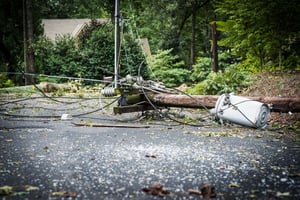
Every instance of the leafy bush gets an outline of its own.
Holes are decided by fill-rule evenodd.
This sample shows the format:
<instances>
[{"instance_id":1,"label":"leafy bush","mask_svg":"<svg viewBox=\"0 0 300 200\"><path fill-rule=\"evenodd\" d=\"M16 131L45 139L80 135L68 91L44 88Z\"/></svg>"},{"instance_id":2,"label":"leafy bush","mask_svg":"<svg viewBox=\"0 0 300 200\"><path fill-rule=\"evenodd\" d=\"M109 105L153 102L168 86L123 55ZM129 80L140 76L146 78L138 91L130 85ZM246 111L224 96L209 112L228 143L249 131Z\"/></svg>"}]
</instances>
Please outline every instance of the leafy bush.
<instances>
[{"instance_id":1,"label":"leafy bush","mask_svg":"<svg viewBox=\"0 0 300 200\"><path fill-rule=\"evenodd\" d=\"M197 64L193 65L193 71L191 75L190 80L193 82L197 82L205 80L208 75L210 72L212 67L211 66L211 58L207 57L201 57L199 58L198 58L196 63Z\"/></svg>"},{"instance_id":2,"label":"leafy bush","mask_svg":"<svg viewBox=\"0 0 300 200\"><path fill-rule=\"evenodd\" d=\"M48 63L48 61L49 57L53 54L54 48L54 43L49 39L45 37L40 37L34 42L33 46L35 58L35 62L36 70L38 73L46 74L46 72L48 72L49 67L51 67ZM50 71L52 71L51 69Z\"/></svg>"},{"instance_id":3,"label":"leafy bush","mask_svg":"<svg viewBox=\"0 0 300 200\"><path fill-rule=\"evenodd\" d=\"M51 42L49 39L42 38L35 43L35 51L37 62L36 64L38 68L39 73L50 75L62 76L75 77L85 74L86 70L86 67L82 65L81 60L81 54L76 43L75 39L68 35L64 35L66 36L61 36L56 38L55 42Z\"/></svg>"},{"instance_id":4,"label":"leafy bush","mask_svg":"<svg viewBox=\"0 0 300 200\"><path fill-rule=\"evenodd\" d=\"M98 29L93 30L89 38L86 38L85 42L81 44L82 54L82 65L88 66L86 71L85 76L86 77L97 79L102 79L104 75L113 75L114 69L114 49L113 30L106 26L107 27L102 27Z\"/></svg>"},{"instance_id":5,"label":"leafy bush","mask_svg":"<svg viewBox=\"0 0 300 200\"><path fill-rule=\"evenodd\" d=\"M174 87L179 85L185 82L188 78L190 74L190 70L183 69L184 65L184 61L178 61L178 56L174 56L170 55L172 49L168 49L170 50L159 50L156 55L153 55L153 56L148 64L151 70L150 78L154 79L158 81L161 81L169 87Z\"/></svg>"},{"instance_id":6,"label":"leafy bush","mask_svg":"<svg viewBox=\"0 0 300 200\"><path fill-rule=\"evenodd\" d=\"M250 84L251 82L247 72L241 70L235 65L231 65L231 66L225 69L223 73L222 71L216 73L214 72L210 72L207 78L203 81L197 84L192 88L187 91L191 94L202 94L211 95L216 94L229 93L239 91Z\"/></svg>"},{"instance_id":7,"label":"leafy bush","mask_svg":"<svg viewBox=\"0 0 300 200\"><path fill-rule=\"evenodd\" d=\"M93 28L88 28L80 38L76 39L68 35L57 37L55 41L51 41L45 38L41 38L35 42L34 47L36 59L36 64L38 73L50 75L70 77L79 77L93 79L101 79L105 76L114 74L114 49L113 24L96 25L92 23ZM120 75L124 76L128 74L137 75L138 67L142 61L143 57L139 46L133 38L128 34L124 32L123 39L124 39L123 44L125 44L121 49L120 69L121 69ZM61 79L61 81L66 81L66 79Z\"/></svg>"},{"instance_id":8,"label":"leafy bush","mask_svg":"<svg viewBox=\"0 0 300 200\"><path fill-rule=\"evenodd\" d=\"M106 24L105 26L101 26L94 30L92 32L86 40L82 42L81 47L84 59L83 58L84 65L88 66L87 76L97 79L102 79L103 75L108 76L114 75L114 38L113 33L114 33L112 24ZM139 65L143 59L142 53L140 48L136 41L128 34L124 34L123 37L121 50L120 55L120 70L119 75L124 77L128 74L137 75Z\"/></svg>"},{"instance_id":9,"label":"leafy bush","mask_svg":"<svg viewBox=\"0 0 300 200\"><path fill-rule=\"evenodd\" d=\"M14 85L13 81L10 79L4 74L0 74L0 88L13 87Z\"/></svg>"},{"instance_id":10,"label":"leafy bush","mask_svg":"<svg viewBox=\"0 0 300 200\"><path fill-rule=\"evenodd\" d=\"M205 80L211 71L212 69L212 61L210 57L198 57L195 65L193 65L193 71L190 77L190 80L193 82L199 82ZM219 68L221 70L223 70L225 69L236 62L235 58L233 56L226 52L222 52L218 54Z\"/></svg>"}]
</instances>

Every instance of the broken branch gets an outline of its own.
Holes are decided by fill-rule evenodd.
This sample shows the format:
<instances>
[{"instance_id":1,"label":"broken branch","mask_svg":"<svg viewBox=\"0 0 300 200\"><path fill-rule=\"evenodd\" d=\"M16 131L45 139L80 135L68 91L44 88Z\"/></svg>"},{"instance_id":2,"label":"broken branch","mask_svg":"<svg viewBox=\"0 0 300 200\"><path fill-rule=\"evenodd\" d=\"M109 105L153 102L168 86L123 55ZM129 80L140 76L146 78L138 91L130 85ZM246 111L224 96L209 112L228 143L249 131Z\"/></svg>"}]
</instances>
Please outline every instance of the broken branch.
<instances>
[{"instance_id":1,"label":"broken branch","mask_svg":"<svg viewBox=\"0 0 300 200\"><path fill-rule=\"evenodd\" d=\"M124 128L149 128L150 126L134 125L130 125L114 124L103 124L87 123L77 123L73 122L71 123L77 126L81 126L94 127L109 127Z\"/></svg>"}]
</instances>

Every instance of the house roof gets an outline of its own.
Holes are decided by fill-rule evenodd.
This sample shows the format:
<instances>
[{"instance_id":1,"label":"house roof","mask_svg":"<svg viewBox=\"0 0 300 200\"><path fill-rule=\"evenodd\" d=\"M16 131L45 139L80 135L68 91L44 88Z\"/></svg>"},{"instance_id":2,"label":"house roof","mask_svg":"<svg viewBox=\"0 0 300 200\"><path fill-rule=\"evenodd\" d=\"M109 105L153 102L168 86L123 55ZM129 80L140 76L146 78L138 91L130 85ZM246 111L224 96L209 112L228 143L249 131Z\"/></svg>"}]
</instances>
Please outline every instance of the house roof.
<instances>
[{"instance_id":1,"label":"house roof","mask_svg":"<svg viewBox=\"0 0 300 200\"><path fill-rule=\"evenodd\" d=\"M50 39L53 40L58 36L69 34L74 37L76 37L80 32L91 20L92 19L42 19L42 24L44 27L44 35ZM95 19L98 21L104 23L110 21L107 19Z\"/></svg>"}]
</instances>

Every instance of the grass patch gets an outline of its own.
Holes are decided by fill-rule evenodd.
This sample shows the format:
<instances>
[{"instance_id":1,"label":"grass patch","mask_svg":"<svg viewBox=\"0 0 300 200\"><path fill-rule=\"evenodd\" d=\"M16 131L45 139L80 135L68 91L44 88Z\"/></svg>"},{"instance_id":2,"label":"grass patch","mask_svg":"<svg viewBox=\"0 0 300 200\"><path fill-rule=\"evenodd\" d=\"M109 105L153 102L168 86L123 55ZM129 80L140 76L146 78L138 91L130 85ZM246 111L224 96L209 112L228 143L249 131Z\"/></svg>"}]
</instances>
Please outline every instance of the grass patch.
<instances>
[{"instance_id":1,"label":"grass patch","mask_svg":"<svg viewBox=\"0 0 300 200\"><path fill-rule=\"evenodd\" d=\"M32 87L34 86L21 86L19 87L12 87L4 88L0 88L0 95L7 94L15 94L19 96L27 96L38 92Z\"/></svg>"}]
</instances>

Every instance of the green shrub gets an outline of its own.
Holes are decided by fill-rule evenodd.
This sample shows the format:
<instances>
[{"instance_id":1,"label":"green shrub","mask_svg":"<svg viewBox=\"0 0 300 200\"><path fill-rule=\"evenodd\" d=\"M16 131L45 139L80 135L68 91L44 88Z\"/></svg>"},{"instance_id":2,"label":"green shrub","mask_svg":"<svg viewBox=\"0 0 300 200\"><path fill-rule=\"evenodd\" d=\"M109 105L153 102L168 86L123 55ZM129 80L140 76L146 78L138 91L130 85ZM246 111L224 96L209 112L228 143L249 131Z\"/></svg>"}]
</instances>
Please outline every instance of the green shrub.
<instances>
[{"instance_id":1,"label":"green shrub","mask_svg":"<svg viewBox=\"0 0 300 200\"><path fill-rule=\"evenodd\" d=\"M205 80L208 75L210 72L212 67L211 66L211 58L207 57L201 57L199 58L198 58L196 63L197 64L193 65L193 71L191 75L190 80L193 82L197 82Z\"/></svg>"},{"instance_id":2,"label":"green shrub","mask_svg":"<svg viewBox=\"0 0 300 200\"><path fill-rule=\"evenodd\" d=\"M190 80L193 82L199 82L205 80L211 71L212 69L212 59L209 57L198 57L194 66L193 64L193 71L190 77ZM227 52L220 52L218 56L219 69L222 70L224 70L230 66L230 65L235 63L236 61L234 57Z\"/></svg>"},{"instance_id":3,"label":"green shrub","mask_svg":"<svg viewBox=\"0 0 300 200\"><path fill-rule=\"evenodd\" d=\"M110 76L114 74L114 49L113 24L90 25L94 26L86 30L77 40L69 35L57 37L55 41L51 41L45 38L41 38L35 42L34 47L37 68L38 73L56 76L73 77L78 77L93 79L101 79L105 76ZM120 66L121 69L120 76L124 76L128 74L137 75L138 67L141 62L142 62L143 58L141 51L138 44L128 33L124 33L122 42ZM58 79L58 82L63 82L68 81L65 79Z\"/></svg>"},{"instance_id":4,"label":"green shrub","mask_svg":"<svg viewBox=\"0 0 300 200\"><path fill-rule=\"evenodd\" d=\"M36 63L39 73L43 74L60 76L77 77L80 75L85 74L86 67L82 65L81 60L81 54L77 44L74 38L69 35L64 35L66 36L61 36L56 38L55 42L49 41L48 39L42 38L35 43L35 51L37 63ZM64 81L66 80L61 80Z\"/></svg>"},{"instance_id":5,"label":"green shrub","mask_svg":"<svg viewBox=\"0 0 300 200\"><path fill-rule=\"evenodd\" d=\"M174 87L179 85L185 82L188 78L190 74L189 70L184 69L184 62L178 60L178 56L176 56L170 55L172 49L168 49L170 50L159 50L156 55L153 55L153 56L148 64L151 70L150 78L151 78L157 81L162 81L166 86L170 87Z\"/></svg>"},{"instance_id":6,"label":"green shrub","mask_svg":"<svg viewBox=\"0 0 300 200\"><path fill-rule=\"evenodd\" d=\"M0 74L0 88L12 87L15 86L14 82L10 79L4 74Z\"/></svg>"},{"instance_id":7,"label":"green shrub","mask_svg":"<svg viewBox=\"0 0 300 200\"><path fill-rule=\"evenodd\" d=\"M236 92L241 90L250 84L251 82L247 72L241 70L235 65L231 65L231 66L225 69L223 73L222 71L216 73L214 72L210 72L207 78L203 81L197 84L192 88L187 91L191 94L201 94L210 95L227 93Z\"/></svg>"}]
</instances>

